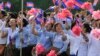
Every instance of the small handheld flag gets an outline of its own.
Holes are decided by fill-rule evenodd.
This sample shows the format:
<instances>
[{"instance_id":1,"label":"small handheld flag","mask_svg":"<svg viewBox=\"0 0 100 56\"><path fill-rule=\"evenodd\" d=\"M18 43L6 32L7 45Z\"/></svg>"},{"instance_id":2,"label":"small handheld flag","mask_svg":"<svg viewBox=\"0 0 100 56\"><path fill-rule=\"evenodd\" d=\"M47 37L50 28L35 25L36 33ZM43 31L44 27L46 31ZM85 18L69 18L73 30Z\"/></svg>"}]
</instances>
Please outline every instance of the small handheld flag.
<instances>
[{"instance_id":1,"label":"small handheld flag","mask_svg":"<svg viewBox=\"0 0 100 56\"><path fill-rule=\"evenodd\" d=\"M34 6L33 2L26 2L26 6L29 8L35 7Z\"/></svg>"},{"instance_id":2,"label":"small handheld flag","mask_svg":"<svg viewBox=\"0 0 100 56\"><path fill-rule=\"evenodd\" d=\"M2 3L4 2L0 3L0 10L3 10L4 8L4 3Z\"/></svg>"},{"instance_id":3,"label":"small handheld flag","mask_svg":"<svg viewBox=\"0 0 100 56\"><path fill-rule=\"evenodd\" d=\"M5 8L6 7L10 9L11 7L11 3L10 2L6 2L5 4Z\"/></svg>"}]
</instances>

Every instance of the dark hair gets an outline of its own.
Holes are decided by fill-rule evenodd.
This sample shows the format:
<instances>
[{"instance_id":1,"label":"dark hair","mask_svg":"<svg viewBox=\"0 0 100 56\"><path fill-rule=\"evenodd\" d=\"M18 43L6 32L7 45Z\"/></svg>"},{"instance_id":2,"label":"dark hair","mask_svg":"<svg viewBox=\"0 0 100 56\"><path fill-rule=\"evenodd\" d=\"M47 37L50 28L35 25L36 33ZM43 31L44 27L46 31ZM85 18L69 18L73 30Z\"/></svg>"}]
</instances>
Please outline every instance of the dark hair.
<instances>
[{"instance_id":1,"label":"dark hair","mask_svg":"<svg viewBox=\"0 0 100 56\"><path fill-rule=\"evenodd\" d=\"M28 21L25 19L23 19L23 27L26 27L28 25Z\"/></svg>"},{"instance_id":2,"label":"dark hair","mask_svg":"<svg viewBox=\"0 0 100 56\"><path fill-rule=\"evenodd\" d=\"M73 21L71 26L71 30L76 24L76 21Z\"/></svg>"},{"instance_id":3,"label":"dark hair","mask_svg":"<svg viewBox=\"0 0 100 56\"><path fill-rule=\"evenodd\" d=\"M43 20L45 24L47 20L47 19L45 17Z\"/></svg>"},{"instance_id":4,"label":"dark hair","mask_svg":"<svg viewBox=\"0 0 100 56\"><path fill-rule=\"evenodd\" d=\"M79 18L79 15L77 15L75 16Z\"/></svg>"},{"instance_id":5,"label":"dark hair","mask_svg":"<svg viewBox=\"0 0 100 56\"><path fill-rule=\"evenodd\" d=\"M9 24L10 19L15 19L16 21L16 18L11 18L7 20L8 25L7 23L6 25L7 27L11 27ZM17 28L17 23L16 26Z\"/></svg>"},{"instance_id":6,"label":"dark hair","mask_svg":"<svg viewBox=\"0 0 100 56\"><path fill-rule=\"evenodd\" d=\"M43 14L44 17L47 17L47 15L45 11Z\"/></svg>"},{"instance_id":7,"label":"dark hair","mask_svg":"<svg viewBox=\"0 0 100 56\"><path fill-rule=\"evenodd\" d=\"M92 29L91 28L89 24L88 23L84 23L83 26L85 28L85 32L90 33Z\"/></svg>"},{"instance_id":8,"label":"dark hair","mask_svg":"<svg viewBox=\"0 0 100 56\"><path fill-rule=\"evenodd\" d=\"M20 10L19 14L22 14L26 17L27 14L24 12L26 11L22 12Z\"/></svg>"},{"instance_id":9,"label":"dark hair","mask_svg":"<svg viewBox=\"0 0 100 56\"><path fill-rule=\"evenodd\" d=\"M9 16L12 18L17 18L18 16L18 14L16 13L9 13Z\"/></svg>"},{"instance_id":10,"label":"dark hair","mask_svg":"<svg viewBox=\"0 0 100 56\"><path fill-rule=\"evenodd\" d=\"M1 11L0 13L4 16L2 17L7 16L7 13L5 11Z\"/></svg>"},{"instance_id":11,"label":"dark hair","mask_svg":"<svg viewBox=\"0 0 100 56\"><path fill-rule=\"evenodd\" d=\"M83 14L81 17L83 21L85 17L84 16Z\"/></svg>"}]
</instances>

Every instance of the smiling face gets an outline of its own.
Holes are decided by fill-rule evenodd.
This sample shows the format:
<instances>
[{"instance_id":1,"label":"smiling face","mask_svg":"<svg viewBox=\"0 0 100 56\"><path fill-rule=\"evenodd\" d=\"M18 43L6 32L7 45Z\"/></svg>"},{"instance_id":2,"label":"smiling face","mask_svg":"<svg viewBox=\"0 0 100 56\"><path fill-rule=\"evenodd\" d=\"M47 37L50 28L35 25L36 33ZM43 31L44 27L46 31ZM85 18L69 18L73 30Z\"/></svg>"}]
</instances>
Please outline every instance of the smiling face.
<instances>
[{"instance_id":1,"label":"smiling face","mask_svg":"<svg viewBox=\"0 0 100 56\"><path fill-rule=\"evenodd\" d=\"M49 31L51 31L53 28L53 24L51 22L47 22L45 26L46 26L46 30Z\"/></svg>"},{"instance_id":2,"label":"smiling face","mask_svg":"<svg viewBox=\"0 0 100 56\"><path fill-rule=\"evenodd\" d=\"M11 18L9 22L9 26L16 26L16 19Z\"/></svg>"}]
</instances>

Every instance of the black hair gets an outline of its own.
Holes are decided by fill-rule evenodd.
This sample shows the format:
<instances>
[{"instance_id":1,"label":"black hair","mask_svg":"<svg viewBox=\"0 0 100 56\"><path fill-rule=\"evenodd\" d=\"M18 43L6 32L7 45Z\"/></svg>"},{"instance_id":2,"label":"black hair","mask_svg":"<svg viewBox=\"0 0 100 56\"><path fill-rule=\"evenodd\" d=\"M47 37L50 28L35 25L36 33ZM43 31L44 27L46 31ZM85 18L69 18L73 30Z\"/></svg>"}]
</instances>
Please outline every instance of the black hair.
<instances>
[{"instance_id":1,"label":"black hair","mask_svg":"<svg viewBox=\"0 0 100 56\"><path fill-rule=\"evenodd\" d=\"M85 32L90 33L92 29L88 23L84 23L83 26L85 28Z\"/></svg>"},{"instance_id":2,"label":"black hair","mask_svg":"<svg viewBox=\"0 0 100 56\"><path fill-rule=\"evenodd\" d=\"M2 17L7 16L7 13L5 11L1 11L0 13L4 16Z\"/></svg>"},{"instance_id":3,"label":"black hair","mask_svg":"<svg viewBox=\"0 0 100 56\"><path fill-rule=\"evenodd\" d=\"M73 21L71 26L71 30L76 24L76 21Z\"/></svg>"},{"instance_id":4,"label":"black hair","mask_svg":"<svg viewBox=\"0 0 100 56\"><path fill-rule=\"evenodd\" d=\"M64 25L66 22L66 21L62 21Z\"/></svg>"},{"instance_id":5,"label":"black hair","mask_svg":"<svg viewBox=\"0 0 100 56\"><path fill-rule=\"evenodd\" d=\"M84 16L83 14L81 17L83 21L85 17Z\"/></svg>"},{"instance_id":6,"label":"black hair","mask_svg":"<svg viewBox=\"0 0 100 56\"><path fill-rule=\"evenodd\" d=\"M28 25L28 21L25 19L23 19L23 27L26 27Z\"/></svg>"},{"instance_id":7,"label":"black hair","mask_svg":"<svg viewBox=\"0 0 100 56\"><path fill-rule=\"evenodd\" d=\"M26 17L27 14L24 12L23 11L23 15Z\"/></svg>"},{"instance_id":8,"label":"black hair","mask_svg":"<svg viewBox=\"0 0 100 56\"><path fill-rule=\"evenodd\" d=\"M47 17L47 15L45 11L43 14L44 17Z\"/></svg>"},{"instance_id":9,"label":"black hair","mask_svg":"<svg viewBox=\"0 0 100 56\"><path fill-rule=\"evenodd\" d=\"M27 14L24 12L26 11L22 12L20 10L19 14L22 14L26 17Z\"/></svg>"},{"instance_id":10,"label":"black hair","mask_svg":"<svg viewBox=\"0 0 100 56\"><path fill-rule=\"evenodd\" d=\"M79 15L77 15L75 16L79 18Z\"/></svg>"},{"instance_id":11,"label":"black hair","mask_svg":"<svg viewBox=\"0 0 100 56\"><path fill-rule=\"evenodd\" d=\"M18 14L16 13L9 13L9 16L12 18L17 18L18 16Z\"/></svg>"},{"instance_id":12,"label":"black hair","mask_svg":"<svg viewBox=\"0 0 100 56\"><path fill-rule=\"evenodd\" d=\"M53 29L54 24L51 23L51 28Z\"/></svg>"},{"instance_id":13,"label":"black hair","mask_svg":"<svg viewBox=\"0 0 100 56\"><path fill-rule=\"evenodd\" d=\"M45 17L43 20L45 24L47 20L47 19Z\"/></svg>"}]
</instances>

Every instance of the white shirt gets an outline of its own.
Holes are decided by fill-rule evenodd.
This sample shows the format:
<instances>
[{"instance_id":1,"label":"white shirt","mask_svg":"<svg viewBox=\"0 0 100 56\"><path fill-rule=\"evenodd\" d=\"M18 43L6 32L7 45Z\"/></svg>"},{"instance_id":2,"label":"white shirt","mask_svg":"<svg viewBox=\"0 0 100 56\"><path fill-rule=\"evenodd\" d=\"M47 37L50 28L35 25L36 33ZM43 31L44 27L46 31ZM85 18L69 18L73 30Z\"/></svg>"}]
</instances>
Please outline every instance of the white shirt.
<instances>
[{"instance_id":1,"label":"white shirt","mask_svg":"<svg viewBox=\"0 0 100 56\"><path fill-rule=\"evenodd\" d=\"M70 38L70 54L72 55L76 55L81 43L82 37L82 35L78 36L73 35L73 33L71 34L69 40Z\"/></svg>"},{"instance_id":2,"label":"white shirt","mask_svg":"<svg viewBox=\"0 0 100 56\"><path fill-rule=\"evenodd\" d=\"M11 28L7 28L8 33L7 40L7 44L11 43L10 42L10 36L12 40L13 39L15 38L15 37L18 33L19 29L17 27L13 32Z\"/></svg>"},{"instance_id":3,"label":"white shirt","mask_svg":"<svg viewBox=\"0 0 100 56\"><path fill-rule=\"evenodd\" d=\"M93 35L91 35L89 39L89 47L88 52L88 56L100 56L100 40L95 39Z\"/></svg>"},{"instance_id":4,"label":"white shirt","mask_svg":"<svg viewBox=\"0 0 100 56\"><path fill-rule=\"evenodd\" d=\"M1 38L1 35L2 31L6 31L4 30L5 28L6 22L1 20L0 21L0 44L6 44L6 39L8 38L4 37L6 38Z\"/></svg>"},{"instance_id":5,"label":"white shirt","mask_svg":"<svg viewBox=\"0 0 100 56\"><path fill-rule=\"evenodd\" d=\"M88 52L88 42L85 41L83 37L78 51L78 55L76 56L87 56ZM89 38L90 36L89 37L90 34L85 35Z\"/></svg>"}]
</instances>

